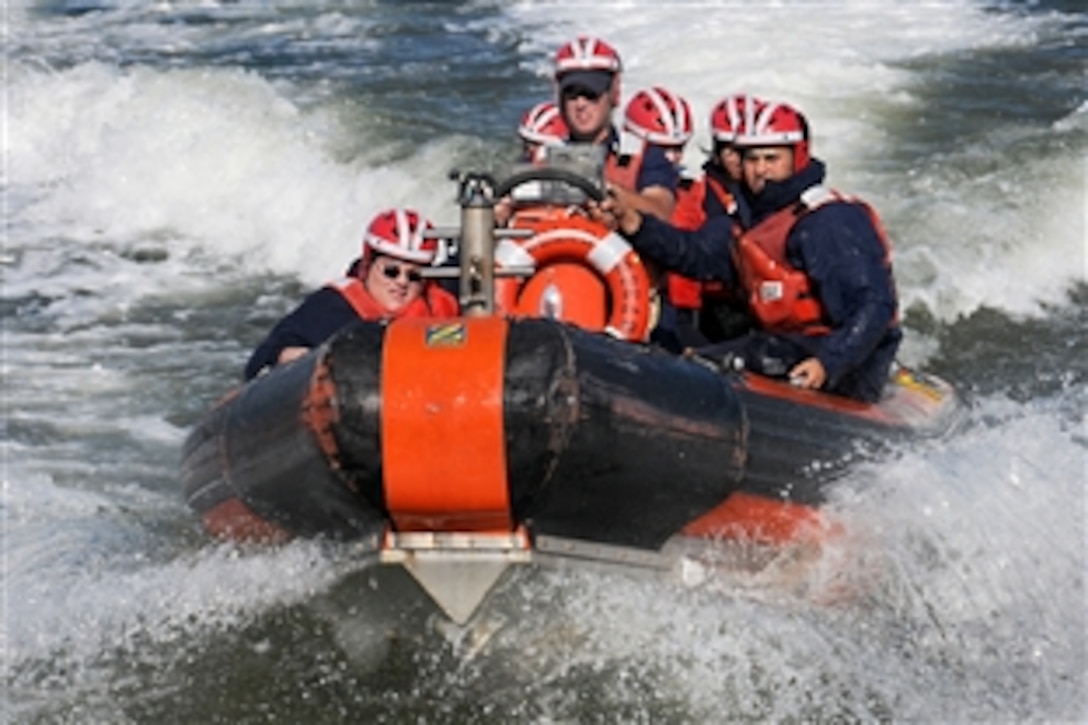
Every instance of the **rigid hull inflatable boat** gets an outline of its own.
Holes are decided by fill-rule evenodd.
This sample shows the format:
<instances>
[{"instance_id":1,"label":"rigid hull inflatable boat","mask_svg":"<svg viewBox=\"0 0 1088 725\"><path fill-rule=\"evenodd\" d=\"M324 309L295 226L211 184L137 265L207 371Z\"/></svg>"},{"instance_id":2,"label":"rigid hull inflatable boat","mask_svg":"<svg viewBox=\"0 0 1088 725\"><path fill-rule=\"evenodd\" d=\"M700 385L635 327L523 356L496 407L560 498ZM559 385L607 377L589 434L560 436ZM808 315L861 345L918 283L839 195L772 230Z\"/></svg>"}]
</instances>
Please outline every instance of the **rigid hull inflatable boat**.
<instances>
[{"instance_id":1,"label":"rigid hull inflatable boat","mask_svg":"<svg viewBox=\"0 0 1088 725\"><path fill-rule=\"evenodd\" d=\"M938 378L896 369L879 404L868 404L804 389L697 358L676 356L630 339L618 327L645 327L639 313L600 313L596 330L528 312L543 309L585 280L552 267L586 265L609 300L641 286L612 272L632 260L633 252L614 234L585 234L589 252L581 255L569 235L560 240L572 253L512 254L501 246L511 242L528 251L543 247L540 228L500 241L496 250L492 199L510 190L483 177L462 178L461 293L466 315L454 320L401 319L387 324L361 322L345 329L301 360L277 368L228 394L200 422L185 443L181 472L186 498L211 534L229 538L280 541L303 536L355 541L379 563L404 565L454 621L466 621L508 565L557 558L668 568L666 553L680 541L743 537L773 543L788 540L814 524L826 488L850 461L905 437L941 435L956 422L959 405L953 390ZM514 290L503 289L504 274L521 278ZM533 291L533 280L549 275L552 282ZM496 269L485 262L497 258L508 263Z\"/></svg>"}]
</instances>

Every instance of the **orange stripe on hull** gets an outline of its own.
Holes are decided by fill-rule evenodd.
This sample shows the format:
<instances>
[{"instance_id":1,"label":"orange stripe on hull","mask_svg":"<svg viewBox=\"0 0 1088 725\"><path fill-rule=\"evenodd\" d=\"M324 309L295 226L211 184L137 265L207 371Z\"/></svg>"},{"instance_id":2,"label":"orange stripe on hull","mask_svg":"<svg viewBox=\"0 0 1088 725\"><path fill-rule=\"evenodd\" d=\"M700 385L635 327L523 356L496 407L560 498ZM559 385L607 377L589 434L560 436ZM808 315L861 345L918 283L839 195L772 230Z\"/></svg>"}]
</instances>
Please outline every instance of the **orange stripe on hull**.
<instances>
[{"instance_id":1,"label":"orange stripe on hull","mask_svg":"<svg viewBox=\"0 0 1088 725\"><path fill-rule=\"evenodd\" d=\"M278 526L263 519L238 498L228 498L203 514L202 521L206 530L217 538L236 541L267 543L282 543L292 539L291 534Z\"/></svg>"},{"instance_id":2,"label":"orange stripe on hull","mask_svg":"<svg viewBox=\"0 0 1088 725\"><path fill-rule=\"evenodd\" d=\"M857 418L883 423L894 422L883 409L876 405L825 392L798 388L781 379L769 378L750 373L744 375L744 384L747 389L766 396L793 402L800 405L853 416Z\"/></svg>"},{"instance_id":3,"label":"orange stripe on hull","mask_svg":"<svg viewBox=\"0 0 1088 725\"><path fill-rule=\"evenodd\" d=\"M405 318L391 324L386 334L382 362L382 435L383 485L387 507L397 530L477 531L513 528L508 491L503 418L503 383L507 322L499 318L477 318L448 322Z\"/></svg>"},{"instance_id":4,"label":"orange stripe on hull","mask_svg":"<svg viewBox=\"0 0 1088 725\"><path fill-rule=\"evenodd\" d=\"M766 544L784 545L794 543L822 541L826 533L823 518L817 509L797 503L781 501L742 492L734 492L718 506L686 525L681 533L687 536L705 538L743 539Z\"/></svg>"}]
</instances>

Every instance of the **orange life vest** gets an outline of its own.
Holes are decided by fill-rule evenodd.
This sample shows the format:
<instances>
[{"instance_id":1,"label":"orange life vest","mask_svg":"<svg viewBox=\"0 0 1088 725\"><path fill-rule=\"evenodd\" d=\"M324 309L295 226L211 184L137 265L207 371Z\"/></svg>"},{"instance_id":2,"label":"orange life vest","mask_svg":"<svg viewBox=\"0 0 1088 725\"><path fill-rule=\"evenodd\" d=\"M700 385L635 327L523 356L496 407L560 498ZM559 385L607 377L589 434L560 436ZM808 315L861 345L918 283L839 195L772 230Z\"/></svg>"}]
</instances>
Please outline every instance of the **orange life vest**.
<instances>
[{"instance_id":1,"label":"orange life vest","mask_svg":"<svg viewBox=\"0 0 1088 725\"><path fill-rule=\"evenodd\" d=\"M706 216L703 204L706 191L705 177L690 177L682 176L679 181L676 192L676 202L670 221L676 227L689 230L696 229L705 222Z\"/></svg>"},{"instance_id":2,"label":"orange life vest","mask_svg":"<svg viewBox=\"0 0 1088 725\"><path fill-rule=\"evenodd\" d=\"M378 303L365 287L361 280L355 277L346 277L330 283L330 287L337 290L352 307L361 319L372 321L405 317L456 317L459 313L459 304L454 296L434 283L425 282L423 294L395 312L390 312Z\"/></svg>"},{"instance_id":3,"label":"orange life vest","mask_svg":"<svg viewBox=\"0 0 1088 725\"><path fill-rule=\"evenodd\" d=\"M804 192L799 203L774 213L740 236L735 247L734 258L742 288L746 291L750 309L763 329L772 332L800 332L813 335L825 334L829 331L823 306L812 292L808 275L789 264L786 252L788 237L794 225L805 215L826 203L839 202L856 204L865 209L884 248L886 266L891 266L891 243L874 210L862 200L845 196L824 186L814 186Z\"/></svg>"},{"instance_id":4,"label":"orange life vest","mask_svg":"<svg viewBox=\"0 0 1088 725\"><path fill-rule=\"evenodd\" d=\"M705 200L708 192L714 194L728 214L733 214L738 206L733 196L720 182L704 174L699 177L682 179L677 189L676 207L670 220L673 225L681 229L694 230L706 222ZM724 283L717 281L701 282L672 273L668 277L668 296L673 305L682 309L702 309L704 298L730 300L734 297Z\"/></svg>"},{"instance_id":5,"label":"orange life vest","mask_svg":"<svg viewBox=\"0 0 1088 725\"><path fill-rule=\"evenodd\" d=\"M605 161L604 175L606 180L625 189L637 192L637 180L642 166L643 160L641 141L635 142L633 136L621 135L619 141L613 146L609 146Z\"/></svg>"},{"instance_id":6,"label":"orange life vest","mask_svg":"<svg viewBox=\"0 0 1088 725\"><path fill-rule=\"evenodd\" d=\"M706 192L705 177L691 178L682 177L676 191L676 202L670 222L679 229L694 230L702 225L706 217L703 205ZM669 272L666 278L666 286L668 299L677 309L700 309L702 305L703 284L696 280Z\"/></svg>"}]
</instances>

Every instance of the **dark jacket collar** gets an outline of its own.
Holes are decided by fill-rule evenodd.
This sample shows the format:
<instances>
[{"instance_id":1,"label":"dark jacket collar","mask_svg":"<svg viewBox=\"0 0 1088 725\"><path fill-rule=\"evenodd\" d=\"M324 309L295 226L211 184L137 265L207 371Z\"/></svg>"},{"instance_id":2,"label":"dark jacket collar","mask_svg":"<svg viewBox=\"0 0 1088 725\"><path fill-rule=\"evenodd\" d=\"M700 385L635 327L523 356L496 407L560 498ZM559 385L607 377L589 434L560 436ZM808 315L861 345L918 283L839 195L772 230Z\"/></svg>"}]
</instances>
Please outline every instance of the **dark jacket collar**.
<instances>
[{"instance_id":1,"label":"dark jacket collar","mask_svg":"<svg viewBox=\"0 0 1088 725\"><path fill-rule=\"evenodd\" d=\"M798 202L803 192L809 188L823 182L826 170L824 163L814 157L806 167L783 181L766 183L762 191L757 195L752 193L746 185L742 184L742 192L751 209L753 222L758 222L769 215Z\"/></svg>"}]
</instances>

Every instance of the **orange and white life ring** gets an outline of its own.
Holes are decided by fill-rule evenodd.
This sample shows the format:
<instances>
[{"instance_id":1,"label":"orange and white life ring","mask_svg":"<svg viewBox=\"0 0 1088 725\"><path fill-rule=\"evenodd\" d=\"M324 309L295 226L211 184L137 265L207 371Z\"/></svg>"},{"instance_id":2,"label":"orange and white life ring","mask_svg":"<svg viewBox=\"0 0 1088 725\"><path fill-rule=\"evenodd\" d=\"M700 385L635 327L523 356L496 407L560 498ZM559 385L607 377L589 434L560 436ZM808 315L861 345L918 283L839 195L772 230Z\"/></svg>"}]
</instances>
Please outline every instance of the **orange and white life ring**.
<instances>
[{"instance_id":1,"label":"orange and white life ring","mask_svg":"<svg viewBox=\"0 0 1088 725\"><path fill-rule=\"evenodd\" d=\"M649 274L638 255L625 239L586 217L560 209L536 210L514 216L511 227L532 230L533 236L519 240L503 239L496 247L496 262L501 266L532 266L537 271L525 282L508 278L496 283L496 301L500 310L516 316L549 317L564 320L588 329L603 331L623 340L646 341L653 317L652 286Z\"/></svg>"}]
</instances>

